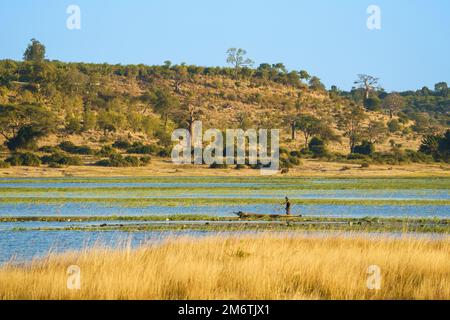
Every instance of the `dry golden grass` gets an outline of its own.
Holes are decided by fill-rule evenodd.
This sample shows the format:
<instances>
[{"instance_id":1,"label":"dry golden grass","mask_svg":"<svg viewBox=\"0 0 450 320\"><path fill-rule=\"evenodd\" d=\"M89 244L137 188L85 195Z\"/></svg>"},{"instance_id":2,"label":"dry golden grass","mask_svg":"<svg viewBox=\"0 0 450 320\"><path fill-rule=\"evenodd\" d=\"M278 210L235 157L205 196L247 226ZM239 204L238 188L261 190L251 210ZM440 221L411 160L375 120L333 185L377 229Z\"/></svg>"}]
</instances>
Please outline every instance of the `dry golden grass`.
<instances>
[{"instance_id":1,"label":"dry golden grass","mask_svg":"<svg viewBox=\"0 0 450 320\"><path fill-rule=\"evenodd\" d=\"M96 249L50 257L42 261L36 261L25 267L6 266L0 269L0 299L7 299L450 299L450 239L435 240L413 239L370 239L359 236L349 237L330 236L315 238L300 236L272 235L236 237L219 236L202 239L185 238L171 239L157 246L145 246L135 250L125 247L120 250ZM371 264L381 267L381 290L375 291L367 289L367 269ZM81 290L68 290L66 270L71 265L78 265L81 269Z\"/></svg>"}]
</instances>

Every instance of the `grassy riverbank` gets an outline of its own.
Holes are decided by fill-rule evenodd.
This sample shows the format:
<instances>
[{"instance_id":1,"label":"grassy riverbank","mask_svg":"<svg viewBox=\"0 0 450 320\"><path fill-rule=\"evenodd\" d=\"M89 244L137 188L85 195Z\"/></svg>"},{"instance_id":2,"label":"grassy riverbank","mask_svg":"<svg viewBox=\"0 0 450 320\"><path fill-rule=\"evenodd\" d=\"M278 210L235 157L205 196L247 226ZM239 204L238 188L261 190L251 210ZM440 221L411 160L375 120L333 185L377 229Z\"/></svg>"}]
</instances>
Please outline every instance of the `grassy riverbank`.
<instances>
[{"instance_id":1,"label":"grassy riverbank","mask_svg":"<svg viewBox=\"0 0 450 320\"><path fill-rule=\"evenodd\" d=\"M35 261L26 266L6 266L0 269L0 299L249 299L450 299L449 239L433 240L407 238L397 239L370 239L359 236L347 238L332 236L317 238L302 236L291 237L274 234L270 235L232 237L218 236L202 239L185 238L168 240L161 245L147 246L132 250L127 246L116 250L100 248L50 257L41 261ZM71 265L78 265L81 271L81 290L67 290L67 268ZM368 267L375 264L381 269L381 290L371 290L367 289Z\"/></svg>"},{"instance_id":2,"label":"grassy riverbank","mask_svg":"<svg viewBox=\"0 0 450 320\"><path fill-rule=\"evenodd\" d=\"M17 177L27 178L36 177L80 177L84 178L93 177L188 177L192 176L199 177L231 176L236 177L261 177L260 170L246 169L236 170L233 165L226 169L211 169L207 166L195 165L175 165L169 160L155 158L149 165L144 167L122 168L116 168L92 166L74 166L62 168L36 167L20 167L0 168L0 177L8 178ZM364 178L375 177L450 177L450 165L445 163L415 164L390 165L382 164L376 164L372 165L368 168L362 168L360 164L318 161L320 160L302 159L303 164L289 170L289 173L282 176L295 177L329 178L342 177Z\"/></svg>"},{"instance_id":3,"label":"grassy riverbank","mask_svg":"<svg viewBox=\"0 0 450 320\"><path fill-rule=\"evenodd\" d=\"M354 218L320 217L286 217L273 218L269 216L252 219L241 219L237 217L215 217L204 215L177 215L173 216L115 216L103 217L99 216L79 217L0 217L0 223L18 223L14 231L83 231L87 232L104 231L138 232L161 231L185 231L189 230L196 231L221 232L278 231L296 232L307 231L334 231L357 232L383 232L406 233L431 233L450 234L450 220L435 218L380 218L376 217ZM31 228L24 228L19 225L28 222L80 223L84 225L72 225Z\"/></svg>"}]
</instances>

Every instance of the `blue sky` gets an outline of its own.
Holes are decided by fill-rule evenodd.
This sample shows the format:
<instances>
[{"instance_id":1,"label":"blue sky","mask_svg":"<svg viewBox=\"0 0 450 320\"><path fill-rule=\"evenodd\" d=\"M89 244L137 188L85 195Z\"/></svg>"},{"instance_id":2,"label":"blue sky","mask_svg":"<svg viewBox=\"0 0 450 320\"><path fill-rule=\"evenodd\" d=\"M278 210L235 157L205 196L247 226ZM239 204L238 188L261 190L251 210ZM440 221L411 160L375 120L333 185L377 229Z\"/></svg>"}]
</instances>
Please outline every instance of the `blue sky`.
<instances>
[{"instance_id":1,"label":"blue sky","mask_svg":"<svg viewBox=\"0 0 450 320\"><path fill-rule=\"evenodd\" d=\"M65 61L101 62L128 64L162 64L166 59L173 62L212 66L225 65L225 51L231 47L243 47L257 64L264 62L273 63L282 62L290 69L303 69L320 77L328 87L334 84L345 90L350 89L357 74L366 73L379 77L383 87L390 91L397 90L418 89L425 85L432 88L437 81L450 81L450 0L319 0L167 0L0 0L0 58L21 59L23 51L31 38L36 38L47 46L47 58ZM74 4L81 8L81 30L70 30L66 29L67 7ZM381 10L381 30L369 30L366 26L368 5L377 4Z\"/></svg>"}]
</instances>

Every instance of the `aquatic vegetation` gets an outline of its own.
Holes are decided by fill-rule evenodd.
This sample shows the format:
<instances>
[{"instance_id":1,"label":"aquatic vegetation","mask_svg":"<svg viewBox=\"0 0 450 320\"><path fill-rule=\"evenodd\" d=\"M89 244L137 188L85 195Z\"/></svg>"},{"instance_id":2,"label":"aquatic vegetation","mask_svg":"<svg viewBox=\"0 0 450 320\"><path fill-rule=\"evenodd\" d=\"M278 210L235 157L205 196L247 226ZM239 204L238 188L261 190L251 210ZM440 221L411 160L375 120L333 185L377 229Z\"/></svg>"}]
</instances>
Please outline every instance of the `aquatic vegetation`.
<instances>
[{"instance_id":1,"label":"aquatic vegetation","mask_svg":"<svg viewBox=\"0 0 450 320\"><path fill-rule=\"evenodd\" d=\"M326 231L353 232L386 232L406 234L426 233L444 235L449 233L450 205L450 178L340 179L326 179L263 177L143 177L139 178L23 178L0 179L0 229L11 238L23 239L24 243L35 240L49 239L45 242L50 248L53 241L58 242L62 234L67 240L62 247L79 248L71 239L86 240L92 235L103 234L115 239L121 234L142 235L179 232L193 234L230 232L242 234L248 232L283 232L300 234L304 232ZM303 214L302 218L274 219L268 215L284 212L281 199L288 195L295 215ZM0 261L6 261L15 254L22 244L15 241L10 245L4 241ZM233 212L241 211L264 214L257 219L240 220ZM33 251L41 254L45 246L26 251L25 257L33 257Z\"/></svg>"}]
</instances>

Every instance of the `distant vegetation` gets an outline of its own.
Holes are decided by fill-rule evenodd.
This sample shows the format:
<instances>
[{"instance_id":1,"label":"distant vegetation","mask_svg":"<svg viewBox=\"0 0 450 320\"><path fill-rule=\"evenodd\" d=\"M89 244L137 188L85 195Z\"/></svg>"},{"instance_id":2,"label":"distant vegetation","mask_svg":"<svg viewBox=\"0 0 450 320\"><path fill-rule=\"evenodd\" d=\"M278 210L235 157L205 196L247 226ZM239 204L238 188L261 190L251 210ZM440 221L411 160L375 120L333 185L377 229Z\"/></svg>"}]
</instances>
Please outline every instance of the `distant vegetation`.
<instances>
[{"instance_id":1,"label":"distant vegetation","mask_svg":"<svg viewBox=\"0 0 450 320\"><path fill-rule=\"evenodd\" d=\"M282 162L285 168L301 164L300 159L311 157L334 161L358 161L365 165L371 162L386 163L449 161L450 91L446 82L437 83L433 89L425 87L418 91L386 92L380 86L380 80L370 75L359 74L351 91L343 91L333 85L328 91L318 77L310 75L307 71L288 70L282 63L263 63L256 67L245 50L236 48L228 50L226 60L230 67L206 67L182 64L173 66L169 60L160 66L69 63L47 60L45 46L33 38L24 54L24 61L0 60L0 140L3 156L0 167L11 165L46 165L55 166L90 164L105 166L140 166L148 164L151 156L169 157L171 148L170 132L176 128L192 129L194 120L202 120L205 127L219 128L283 128L282 145L285 150Z\"/></svg>"}]
</instances>

